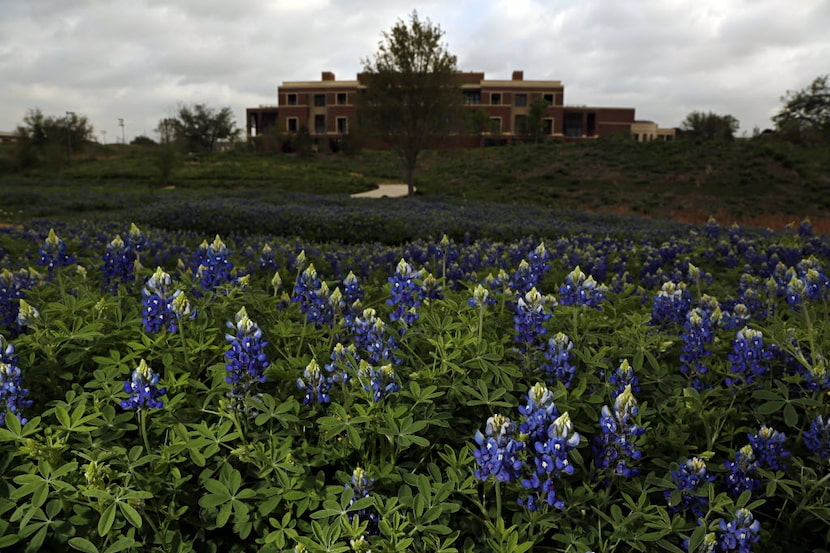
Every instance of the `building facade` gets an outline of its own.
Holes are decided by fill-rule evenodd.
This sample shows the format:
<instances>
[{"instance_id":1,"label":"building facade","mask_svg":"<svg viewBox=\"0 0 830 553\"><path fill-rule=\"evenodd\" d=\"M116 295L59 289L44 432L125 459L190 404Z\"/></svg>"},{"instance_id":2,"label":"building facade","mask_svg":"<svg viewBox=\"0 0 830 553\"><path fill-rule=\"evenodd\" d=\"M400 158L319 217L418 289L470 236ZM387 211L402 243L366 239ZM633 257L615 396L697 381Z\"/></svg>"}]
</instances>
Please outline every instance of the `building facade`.
<instances>
[{"instance_id":1,"label":"building facade","mask_svg":"<svg viewBox=\"0 0 830 553\"><path fill-rule=\"evenodd\" d=\"M564 104L564 87L561 81L524 80L523 71L514 71L510 80L488 80L483 72L459 72L456 76L468 110L472 113L481 112L470 118L479 122L478 127L450 138L449 146L471 147L486 144L503 144L525 139L527 117L534 102L541 101L546 104L543 119L543 136L548 139L570 140L587 140L618 135L643 140L646 135L661 140L674 139L674 129L660 129L655 123L635 121L635 108L572 106ZM246 127L249 140L261 141L270 135L289 137L305 130L315 142L341 140L357 123L357 96L365 86L359 74L356 80L336 80L333 72L322 72L320 81L284 82L277 90L277 106L264 106L246 109Z\"/></svg>"}]
</instances>

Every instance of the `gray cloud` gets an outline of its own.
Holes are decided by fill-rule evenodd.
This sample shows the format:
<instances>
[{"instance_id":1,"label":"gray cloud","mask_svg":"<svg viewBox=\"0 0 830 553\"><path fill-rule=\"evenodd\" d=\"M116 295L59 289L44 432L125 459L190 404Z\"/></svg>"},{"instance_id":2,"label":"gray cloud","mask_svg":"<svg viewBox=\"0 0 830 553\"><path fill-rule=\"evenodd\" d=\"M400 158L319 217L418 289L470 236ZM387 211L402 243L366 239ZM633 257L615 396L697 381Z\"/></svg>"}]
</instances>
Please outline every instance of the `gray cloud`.
<instances>
[{"instance_id":1,"label":"gray cloud","mask_svg":"<svg viewBox=\"0 0 830 553\"><path fill-rule=\"evenodd\" d=\"M523 69L527 79L560 79L566 86L566 103L637 107L637 117L652 119L666 126L678 125L690 110L708 110L735 115L745 130L768 127L785 91L804 87L818 75L830 73L830 3L825 0L645 0L626 2L611 0L540 0L425 2L350 0L123 0L0 0L0 130L14 130L28 108L38 107L53 115L69 110L85 114L99 131L106 131L108 140L120 135L117 118L125 118L128 140L137 134L152 133L159 119L171 114L177 103L205 102L217 106L231 106L241 125L246 107L276 103L276 88L285 80L319 80L321 70L331 70L341 79L352 79L375 50L383 32L414 9L443 28L450 51L457 55L461 70L485 71L489 78L508 78L513 69Z\"/></svg>"}]
</instances>

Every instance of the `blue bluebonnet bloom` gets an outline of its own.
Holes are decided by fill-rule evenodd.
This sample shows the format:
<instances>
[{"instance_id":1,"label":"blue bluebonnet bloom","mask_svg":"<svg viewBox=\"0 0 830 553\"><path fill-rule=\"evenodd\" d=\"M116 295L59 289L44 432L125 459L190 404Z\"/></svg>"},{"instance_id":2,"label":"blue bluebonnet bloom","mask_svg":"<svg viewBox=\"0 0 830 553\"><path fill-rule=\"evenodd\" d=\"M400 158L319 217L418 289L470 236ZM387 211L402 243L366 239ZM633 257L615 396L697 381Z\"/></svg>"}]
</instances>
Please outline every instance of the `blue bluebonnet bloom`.
<instances>
[{"instance_id":1,"label":"blue bluebonnet bloom","mask_svg":"<svg viewBox=\"0 0 830 553\"><path fill-rule=\"evenodd\" d=\"M684 282L675 283L670 281L663 284L660 291L653 298L651 318L651 324L658 326L669 326L673 324L679 324L683 323L686 315L691 306L691 296Z\"/></svg>"},{"instance_id":2,"label":"blue bluebonnet bloom","mask_svg":"<svg viewBox=\"0 0 830 553\"><path fill-rule=\"evenodd\" d=\"M159 378L144 360L141 359L138 366L132 373L130 380L125 381L124 386L124 391L129 394L128 398L121 401L121 408L126 410L133 409L154 409L161 408L163 404L160 398L166 394L166 388L158 388Z\"/></svg>"},{"instance_id":3,"label":"blue bluebonnet bloom","mask_svg":"<svg viewBox=\"0 0 830 553\"><path fill-rule=\"evenodd\" d=\"M682 339L680 359L681 363L680 370L686 377L690 385L697 390L702 390L704 386L701 377L708 372L708 368L704 362L705 358L711 356L712 352L708 348L713 341L712 322L707 309L693 308L687 314L684 330L680 335Z\"/></svg>"},{"instance_id":4,"label":"blue bluebonnet bloom","mask_svg":"<svg viewBox=\"0 0 830 553\"><path fill-rule=\"evenodd\" d=\"M316 360L312 359L304 370L302 378L297 378L297 388L304 391L303 404L326 403L330 402L329 390L331 386L331 381L325 376Z\"/></svg>"},{"instance_id":5,"label":"blue bluebonnet bloom","mask_svg":"<svg viewBox=\"0 0 830 553\"><path fill-rule=\"evenodd\" d=\"M761 481L756 477L756 472L758 465L756 458L751 445L747 444L740 449L735 453L734 461L726 460L724 465L728 472L725 476L723 486L728 493L733 497L737 497L746 490L752 491L756 489L761 485Z\"/></svg>"},{"instance_id":6,"label":"blue bluebonnet bloom","mask_svg":"<svg viewBox=\"0 0 830 553\"><path fill-rule=\"evenodd\" d=\"M19 308L19 300L23 299L26 291L32 286L34 280L28 271L24 270L13 272L5 268L0 271L0 327L5 327L13 339L21 329L17 323Z\"/></svg>"},{"instance_id":7,"label":"blue bluebonnet bloom","mask_svg":"<svg viewBox=\"0 0 830 553\"><path fill-rule=\"evenodd\" d=\"M334 310L330 301L330 293L327 285L319 277L314 265L310 265L300 273L294 287L291 302L299 303L301 312L305 315L307 320L319 328L323 326L331 326L334 321Z\"/></svg>"},{"instance_id":8,"label":"blue bluebonnet bloom","mask_svg":"<svg viewBox=\"0 0 830 553\"><path fill-rule=\"evenodd\" d=\"M103 285L105 289L112 291L116 290L119 283L125 283L134 280L134 275L135 259L119 234L114 239L107 244L106 251L103 257L103 264L101 268L104 276L104 281Z\"/></svg>"},{"instance_id":9,"label":"blue bluebonnet bloom","mask_svg":"<svg viewBox=\"0 0 830 553\"><path fill-rule=\"evenodd\" d=\"M62 239L57 235L54 229L50 229L47 237L38 250L39 259L35 262L40 265L45 266L49 272L53 271L57 267L70 265L73 261L73 258L67 254L66 246Z\"/></svg>"},{"instance_id":10,"label":"blue bluebonnet bloom","mask_svg":"<svg viewBox=\"0 0 830 553\"><path fill-rule=\"evenodd\" d=\"M734 519L728 522L721 520L719 524L719 543L721 552L751 553L752 545L760 540L760 523L754 517L750 511L743 508L736 510Z\"/></svg>"},{"instance_id":11,"label":"blue bluebonnet bloom","mask_svg":"<svg viewBox=\"0 0 830 553\"><path fill-rule=\"evenodd\" d=\"M342 298L345 306L343 314L347 322L353 320L359 313L358 309L364 298L365 292L361 287L358 278L351 270L346 277L342 280L343 291L342 289Z\"/></svg>"},{"instance_id":12,"label":"blue bluebonnet bloom","mask_svg":"<svg viewBox=\"0 0 830 553\"><path fill-rule=\"evenodd\" d=\"M826 421L822 415L819 415L811 422L809 430L804 432L804 444L809 450L818 455L820 459L825 460L830 459L830 417Z\"/></svg>"},{"instance_id":13,"label":"blue bluebonnet bloom","mask_svg":"<svg viewBox=\"0 0 830 553\"><path fill-rule=\"evenodd\" d=\"M357 374L360 361L356 346L352 343L345 347L342 343L338 342L335 346L330 356L330 363L326 363L324 366L326 373L330 374L329 379L331 383L344 383L349 382L354 374Z\"/></svg>"},{"instance_id":14,"label":"blue bluebonnet bloom","mask_svg":"<svg viewBox=\"0 0 830 553\"><path fill-rule=\"evenodd\" d=\"M559 332L548 340L546 349L544 351L545 362L541 366L542 371L548 375L548 380L550 383L561 382L566 388L570 388L576 371L576 366L571 363L573 343L567 335L561 332Z\"/></svg>"},{"instance_id":15,"label":"blue bluebonnet bloom","mask_svg":"<svg viewBox=\"0 0 830 553\"><path fill-rule=\"evenodd\" d=\"M421 285L417 282L424 277L423 271L415 271L411 265L402 258L398 263L395 273L387 279L390 284L390 297L386 303L394 308L389 318L392 322L401 320L405 326L411 326L419 317L417 309L421 306L422 296Z\"/></svg>"},{"instance_id":16,"label":"blue bluebonnet bloom","mask_svg":"<svg viewBox=\"0 0 830 553\"><path fill-rule=\"evenodd\" d=\"M428 273L422 278L421 293L423 300L428 304L432 301L440 300L444 298L443 291L444 289L440 282L436 279L432 273Z\"/></svg>"},{"instance_id":17,"label":"blue bluebonnet bloom","mask_svg":"<svg viewBox=\"0 0 830 553\"><path fill-rule=\"evenodd\" d=\"M17 364L18 359L12 344L6 341L4 337L0 334L0 428L5 426L5 419L7 410L16 415L21 424L25 425L28 421L23 415L22 411L33 404L32 400L27 398L29 390L22 387L22 373Z\"/></svg>"},{"instance_id":18,"label":"blue bluebonnet bloom","mask_svg":"<svg viewBox=\"0 0 830 553\"><path fill-rule=\"evenodd\" d=\"M529 477L522 479L520 484L529 492L518 501L531 511L537 511L542 504L564 509L564 501L557 496L554 480L573 473L574 469L567 454L580 443L580 435L574 431L568 412L559 416L553 401L553 395L543 384L537 383L527 393L527 406L519 406L519 411L525 418L519 429L528 447L533 464Z\"/></svg>"},{"instance_id":19,"label":"blue bluebonnet bloom","mask_svg":"<svg viewBox=\"0 0 830 553\"><path fill-rule=\"evenodd\" d=\"M614 474L628 478L639 474L639 470L631 466L630 462L639 460L642 456L642 451L637 448L636 441L638 437L645 433L645 429L637 424L635 418L639 412L637 402L631 391L631 386L627 385L622 393L616 397L613 413L607 405L602 406L600 421L601 435L595 436L592 446L595 467L601 471L612 470Z\"/></svg>"},{"instance_id":20,"label":"blue bluebonnet bloom","mask_svg":"<svg viewBox=\"0 0 830 553\"><path fill-rule=\"evenodd\" d=\"M377 314L373 308L368 308L363 311L362 316L355 319L349 329L354 333L353 342L358 349L365 354L365 358L371 366L390 362L397 365L400 361L394 354L397 344L394 333L387 332L387 326Z\"/></svg>"},{"instance_id":21,"label":"blue bluebonnet bloom","mask_svg":"<svg viewBox=\"0 0 830 553\"><path fill-rule=\"evenodd\" d=\"M567 275L564 283L559 289L559 304L564 305L586 306L599 309L602 301L606 299L607 287L596 282L592 276L585 274L578 266Z\"/></svg>"},{"instance_id":22,"label":"blue bluebonnet bloom","mask_svg":"<svg viewBox=\"0 0 830 553\"><path fill-rule=\"evenodd\" d=\"M784 449L785 434L763 424L756 435L747 435L758 465L761 468L772 470L786 470L786 459L791 456L790 452Z\"/></svg>"},{"instance_id":23,"label":"blue bluebonnet bloom","mask_svg":"<svg viewBox=\"0 0 830 553\"><path fill-rule=\"evenodd\" d=\"M623 359L619 366L609 377L608 382L612 385L611 398L615 400L621 394L629 387L631 393L635 394L640 392L639 379L627 359Z\"/></svg>"},{"instance_id":24,"label":"blue bluebonnet bloom","mask_svg":"<svg viewBox=\"0 0 830 553\"><path fill-rule=\"evenodd\" d=\"M192 319L196 317L196 312L192 307L190 302L185 293L181 290L176 290L173 294L171 300L168 305L170 310L176 318L177 322L175 324L176 328L180 326L183 318L188 318Z\"/></svg>"},{"instance_id":25,"label":"blue bluebonnet bloom","mask_svg":"<svg viewBox=\"0 0 830 553\"><path fill-rule=\"evenodd\" d=\"M514 328L515 332L514 341L521 344L520 353L529 359L532 352L540 343L547 330L543 324L553 316L546 309L547 304L554 304L555 300L541 295L535 288L533 288L523 296L518 298L514 318Z\"/></svg>"},{"instance_id":26,"label":"blue bluebonnet bloom","mask_svg":"<svg viewBox=\"0 0 830 553\"><path fill-rule=\"evenodd\" d=\"M155 333L165 330L176 332L178 328L178 319L171 305L174 298L172 287L172 278L159 266L154 273L146 282L142 292L142 321L147 332Z\"/></svg>"},{"instance_id":27,"label":"blue bluebonnet bloom","mask_svg":"<svg viewBox=\"0 0 830 553\"><path fill-rule=\"evenodd\" d=\"M473 455L479 467L474 470L474 477L485 482L491 475L499 482L512 482L520 478L523 465L519 454L524 448L524 443L515 439L515 425L509 418L496 413L487 420L484 434L477 430L474 440L478 447L473 451Z\"/></svg>"},{"instance_id":28,"label":"blue bluebonnet bloom","mask_svg":"<svg viewBox=\"0 0 830 553\"><path fill-rule=\"evenodd\" d=\"M774 354L768 349L764 347L762 332L750 328L746 327L736 333L736 339L732 341L733 348L727 357L730 363L730 372L732 376L726 377L725 381L727 386L735 386L752 383L756 379L765 375L767 371L767 361L771 359Z\"/></svg>"},{"instance_id":29,"label":"blue bluebonnet bloom","mask_svg":"<svg viewBox=\"0 0 830 553\"><path fill-rule=\"evenodd\" d=\"M532 265L523 259L519 264L518 268L510 277L508 283L509 288L515 292L520 297L526 294L532 289L536 289L540 284L542 275L536 271Z\"/></svg>"},{"instance_id":30,"label":"blue bluebonnet bloom","mask_svg":"<svg viewBox=\"0 0 830 553\"><path fill-rule=\"evenodd\" d=\"M470 307L479 307L483 309L484 307L495 305L496 301L491 295L490 290L481 284L478 284L473 291L472 295L468 298L467 302Z\"/></svg>"},{"instance_id":31,"label":"blue bluebonnet bloom","mask_svg":"<svg viewBox=\"0 0 830 553\"><path fill-rule=\"evenodd\" d=\"M201 286L205 290L212 290L221 285L230 283L234 267L229 258L229 250L218 234L210 244L203 241L195 255L192 264L193 272L199 276Z\"/></svg>"},{"instance_id":32,"label":"blue bluebonnet bloom","mask_svg":"<svg viewBox=\"0 0 830 553\"><path fill-rule=\"evenodd\" d=\"M696 518L705 516L708 505L708 497L705 493L701 493L702 488L706 483L715 481L715 476L708 473L705 460L693 456L680 465L679 470L670 472L675 486L675 490L680 492L678 504L669 505L669 513L673 514L685 511L690 512ZM665 495L667 502L671 503L672 490L665 490Z\"/></svg>"},{"instance_id":33,"label":"blue bluebonnet bloom","mask_svg":"<svg viewBox=\"0 0 830 553\"><path fill-rule=\"evenodd\" d=\"M349 507L359 500L371 496L374 483L374 479L367 476L365 470L356 466L351 477L350 483L344 487L353 491L353 495L349 503ZM378 533L379 516L373 507L367 507L356 512L359 520L368 522L367 535L374 535Z\"/></svg>"},{"instance_id":34,"label":"blue bluebonnet bloom","mask_svg":"<svg viewBox=\"0 0 830 553\"><path fill-rule=\"evenodd\" d=\"M18 312L16 322L20 327L28 327L33 326L39 317L39 311L24 299L20 299L18 303Z\"/></svg>"},{"instance_id":35,"label":"blue bluebonnet bloom","mask_svg":"<svg viewBox=\"0 0 830 553\"><path fill-rule=\"evenodd\" d=\"M359 364L358 373L358 377L365 391L370 392L374 402L378 402L388 395L400 391L400 386L396 373L390 363L377 368L371 365L362 359Z\"/></svg>"},{"instance_id":36,"label":"blue bluebonnet bloom","mask_svg":"<svg viewBox=\"0 0 830 553\"><path fill-rule=\"evenodd\" d=\"M235 322L227 321L227 328L234 330L233 334L226 334L225 338L230 344L230 348L225 354L227 361L226 367L227 373L225 381L233 387L229 397L233 399L243 399L257 383L265 382L265 371L270 364L264 351L269 342L262 339L262 332L258 325L248 317L246 310L243 306L235 316Z\"/></svg>"},{"instance_id":37,"label":"blue bluebonnet bloom","mask_svg":"<svg viewBox=\"0 0 830 553\"><path fill-rule=\"evenodd\" d=\"M258 260L260 269L267 269L274 270L278 269L278 265L275 259L275 252L267 242L262 249Z\"/></svg>"}]
</instances>

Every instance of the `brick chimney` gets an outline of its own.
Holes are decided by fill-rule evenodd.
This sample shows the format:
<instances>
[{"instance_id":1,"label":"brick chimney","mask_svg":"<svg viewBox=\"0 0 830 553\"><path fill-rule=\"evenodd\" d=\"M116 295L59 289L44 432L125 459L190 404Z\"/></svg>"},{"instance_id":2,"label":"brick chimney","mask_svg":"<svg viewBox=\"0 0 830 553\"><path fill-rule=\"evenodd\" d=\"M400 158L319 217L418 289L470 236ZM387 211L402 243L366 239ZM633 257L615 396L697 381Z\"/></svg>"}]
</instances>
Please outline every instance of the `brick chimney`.
<instances>
[{"instance_id":1,"label":"brick chimney","mask_svg":"<svg viewBox=\"0 0 830 553\"><path fill-rule=\"evenodd\" d=\"M323 71L322 74L322 81L333 81L335 80L335 76L333 72L327 71Z\"/></svg>"},{"instance_id":2,"label":"brick chimney","mask_svg":"<svg viewBox=\"0 0 830 553\"><path fill-rule=\"evenodd\" d=\"M521 70L514 70L512 74L512 80L517 81L522 81L523 79L523 71Z\"/></svg>"}]
</instances>

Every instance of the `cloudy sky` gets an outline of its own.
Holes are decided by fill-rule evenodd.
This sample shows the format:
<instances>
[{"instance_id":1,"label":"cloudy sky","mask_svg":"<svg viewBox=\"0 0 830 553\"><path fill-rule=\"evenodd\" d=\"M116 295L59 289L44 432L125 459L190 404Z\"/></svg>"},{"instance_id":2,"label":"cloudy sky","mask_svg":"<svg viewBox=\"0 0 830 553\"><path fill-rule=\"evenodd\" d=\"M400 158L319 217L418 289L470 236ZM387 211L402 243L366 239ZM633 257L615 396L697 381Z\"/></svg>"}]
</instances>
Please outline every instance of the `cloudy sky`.
<instances>
[{"instance_id":1,"label":"cloudy sky","mask_svg":"<svg viewBox=\"0 0 830 553\"><path fill-rule=\"evenodd\" d=\"M0 131L13 131L29 109L37 107L50 116L71 111L88 116L98 139L111 142L122 137L118 119L123 119L127 142L141 133L154 138L157 121L174 113L178 103L204 103L216 107L231 107L240 126L244 126L245 107L276 104L276 89L283 81L320 79L320 71L333 71L339 79L354 79L363 59L373 56L383 32L415 10L444 29L446 44L463 71L484 71L489 79L509 79L512 71L522 69L526 79L563 81L566 104L635 107L637 118L657 121L661 126L677 126L691 110L713 111L738 117L742 131L768 127L785 91L804 88L816 77L830 72L830 0L467 0L405 2L401 0L0 0Z\"/></svg>"}]
</instances>

